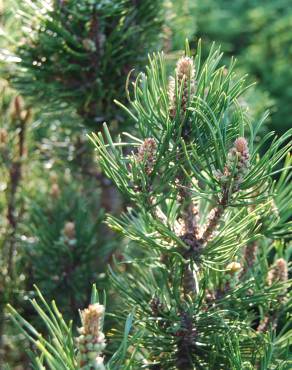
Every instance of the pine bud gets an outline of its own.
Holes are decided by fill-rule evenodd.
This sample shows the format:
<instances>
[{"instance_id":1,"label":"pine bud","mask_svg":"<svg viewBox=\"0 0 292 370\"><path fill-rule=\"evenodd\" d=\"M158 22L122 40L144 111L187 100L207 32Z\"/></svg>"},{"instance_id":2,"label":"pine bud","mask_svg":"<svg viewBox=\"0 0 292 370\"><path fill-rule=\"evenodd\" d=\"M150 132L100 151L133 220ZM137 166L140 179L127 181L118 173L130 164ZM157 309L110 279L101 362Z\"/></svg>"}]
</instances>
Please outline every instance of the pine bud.
<instances>
[{"instance_id":1,"label":"pine bud","mask_svg":"<svg viewBox=\"0 0 292 370\"><path fill-rule=\"evenodd\" d=\"M75 239L75 234L76 234L75 230L75 226L74 222L66 222L65 226L64 227L64 234L67 238L73 240L71 239Z\"/></svg>"},{"instance_id":2,"label":"pine bud","mask_svg":"<svg viewBox=\"0 0 292 370\"><path fill-rule=\"evenodd\" d=\"M50 175L50 179L52 183L57 183L58 177L56 173L55 172L51 172Z\"/></svg>"},{"instance_id":3,"label":"pine bud","mask_svg":"<svg viewBox=\"0 0 292 370\"><path fill-rule=\"evenodd\" d=\"M8 133L6 129L4 128L0 128L0 147L2 147L6 145L8 138Z\"/></svg>"},{"instance_id":4,"label":"pine bud","mask_svg":"<svg viewBox=\"0 0 292 370\"><path fill-rule=\"evenodd\" d=\"M219 181L223 184L227 183L230 179L231 175L235 176L234 177L234 190L237 190L242 182L247 171L249 167L249 151L247 142L245 138L241 137L234 141L234 146L229 150L226 164L224 169L224 173L217 172L216 175Z\"/></svg>"},{"instance_id":5,"label":"pine bud","mask_svg":"<svg viewBox=\"0 0 292 370\"><path fill-rule=\"evenodd\" d=\"M51 187L51 192L50 192L53 198L57 199L60 195L60 189L57 183L53 183Z\"/></svg>"},{"instance_id":6,"label":"pine bud","mask_svg":"<svg viewBox=\"0 0 292 370\"><path fill-rule=\"evenodd\" d=\"M146 174L150 175L152 173L155 163L156 158L155 157L157 148L157 144L153 138L147 138L139 148L137 156L137 159L138 163L144 163L145 167L145 170Z\"/></svg>"},{"instance_id":7,"label":"pine bud","mask_svg":"<svg viewBox=\"0 0 292 370\"><path fill-rule=\"evenodd\" d=\"M96 303L88 306L88 308L84 309L81 313L82 322L83 326L79 329L80 335L76 340L78 346L79 352L79 361L80 369L93 369L104 370L105 368L103 361L103 357L99 356L105 347L105 341L104 334L100 330L101 324L101 320L104 314L104 306Z\"/></svg>"},{"instance_id":8,"label":"pine bud","mask_svg":"<svg viewBox=\"0 0 292 370\"><path fill-rule=\"evenodd\" d=\"M15 120L16 119L21 119L22 110L24 109L24 104L23 100L21 96L16 96L13 100L11 104L11 118Z\"/></svg>"},{"instance_id":9,"label":"pine bud","mask_svg":"<svg viewBox=\"0 0 292 370\"><path fill-rule=\"evenodd\" d=\"M81 314L82 315L83 329L84 335L92 335L97 336L99 332L100 320L104 313L104 306L97 304L90 304L88 308L84 309Z\"/></svg>"},{"instance_id":10,"label":"pine bud","mask_svg":"<svg viewBox=\"0 0 292 370\"><path fill-rule=\"evenodd\" d=\"M248 145L246 139L244 137L240 137L235 141L234 145L237 151L242 154L247 153L248 155Z\"/></svg>"},{"instance_id":11,"label":"pine bud","mask_svg":"<svg viewBox=\"0 0 292 370\"><path fill-rule=\"evenodd\" d=\"M270 287L273 283L278 282L284 282L288 280L288 271L287 262L282 258L278 259L277 259L271 269L269 270L267 278L267 283Z\"/></svg>"},{"instance_id":12,"label":"pine bud","mask_svg":"<svg viewBox=\"0 0 292 370\"><path fill-rule=\"evenodd\" d=\"M182 57L178 60L176 68L176 74L179 82L182 82L184 78L188 80L190 80L193 78L194 74L194 72L193 59L188 57Z\"/></svg>"},{"instance_id":13,"label":"pine bud","mask_svg":"<svg viewBox=\"0 0 292 370\"><path fill-rule=\"evenodd\" d=\"M230 272L232 275L240 271L241 269L241 264L235 261L234 261L230 263L229 263L226 268L228 272Z\"/></svg>"},{"instance_id":14,"label":"pine bud","mask_svg":"<svg viewBox=\"0 0 292 370\"><path fill-rule=\"evenodd\" d=\"M195 83L194 76L195 72L193 63L193 59L188 57L181 57L178 61L176 67L175 73L177 80L179 89L181 88L183 89L182 94L180 105L183 112L186 112L188 102L190 101L195 91ZM170 103L170 107L169 112L171 117L175 117L178 103L176 100L175 83L175 78L171 77L169 81L168 92L169 99Z\"/></svg>"}]
</instances>

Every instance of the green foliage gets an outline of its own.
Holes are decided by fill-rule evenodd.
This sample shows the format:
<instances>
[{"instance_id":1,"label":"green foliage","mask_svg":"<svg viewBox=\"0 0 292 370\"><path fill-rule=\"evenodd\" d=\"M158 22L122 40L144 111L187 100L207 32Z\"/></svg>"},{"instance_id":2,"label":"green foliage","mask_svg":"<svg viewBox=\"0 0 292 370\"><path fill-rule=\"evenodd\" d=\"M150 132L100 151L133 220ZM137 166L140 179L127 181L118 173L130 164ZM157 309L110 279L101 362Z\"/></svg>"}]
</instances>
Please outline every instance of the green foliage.
<instances>
[{"instance_id":1,"label":"green foliage","mask_svg":"<svg viewBox=\"0 0 292 370\"><path fill-rule=\"evenodd\" d=\"M46 182L51 183L51 188L39 192L34 199L29 202L26 223L26 242L23 246L23 250L21 263L25 266L28 286L35 282L48 299L55 299L66 317L75 318L79 308L84 306L88 301L90 294L90 287L93 282L98 282L99 290L106 287L105 266L111 255L117 248L118 240L109 240L109 236L102 224L103 218L103 210L99 204L100 195L98 191L94 192L88 196L83 188L74 181L68 173L64 180L60 179ZM94 205L91 212L88 211L89 205Z\"/></svg>"},{"instance_id":2,"label":"green foliage","mask_svg":"<svg viewBox=\"0 0 292 370\"><path fill-rule=\"evenodd\" d=\"M194 32L194 14L196 9L196 5L194 1L184 0L178 0L174 1L168 0L165 3L165 8L166 28L164 32L165 44L165 48L168 54L181 49L181 46L184 42L186 38L191 38Z\"/></svg>"},{"instance_id":3,"label":"green foliage","mask_svg":"<svg viewBox=\"0 0 292 370\"><path fill-rule=\"evenodd\" d=\"M92 135L91 139L95 143L100 166L122 192L131 199L133 206L119 218L108 216L108 224L134 242L127 252L126 263L132 267L127 275L112 272L113 282L129 307L136 307L136 329L144 330L140 343L136 345L141 357L140 367L166 369L218 368L222 369L267 368L289 367L286 348L289 342L289 311L291 307L291 294L286 294L288 285L286 261L282 259L286 243L279 249L274 239L291 237L290 205L284 202L286 189L290 193L291 159L287 156L291 148L291 130L278 139L270 132L257 144L257 134L266 117L251 123L245 105L240 105L240 97L247 88L244 79L236 76L233 62L228 68L219 66L222 54L213 47L204 62L201 57L201 47L199 43L193 62L187 44L185 57L178 61L174 78L168 83L163 55L154 55L145 73L141 73L133 85L133 98L129 109L125 108L136 124L139 138L125 132L114 143L105 124L103 134ZM274 337L268 334L270 326L274 331L280 321L286 322ZM273 266L268 266L269 256L265 248L277 255ZM283 172L278 182L273 182L273 175ZM270 148L261 155L261 149L268 142ZM139 257L135 257L137 248L143 252Z\"/></svg>"},{"instance_id":4,"label":"green foliage","mask_svg":"<svg viewBox=\"0 0 292 370\"><path fill-rule=\"evenodd\" d=\"M88 0L78 1L74 0L49 2L45 0L39 0L35 2L25 1L21 4L19 13L23 22L23 37L15 52L19 62L12 71L12 79L15 85L23 95L28 96L34 104L39 102L48 106L48 109L55 111L74 108L87 124L94 125L101 121L119 119L113 104L113 97L124 97L124 87L127 75L131 69L139 64L151 49L156 45L162 21L161 14L161 1L134 1L126 0L96 2Z\"/></svg>"},{"instance_id":5,"label":"green foliage","mask_svg":"<svg viewBox=\"0 0 292 370\"><path fill-rule=\"evenodd\" d=\"M2 302L3 304L11 292L9 287L14 283L16 289L18 280L14 270L14 260L16 249L19 244L18 235L18 224L22 217L21 210L23 206L24 200L20 190L22 180L24 176L24 169L27 164L27 154L30 149L29 145L26 145L26 141L30 134L28 127L31 119L31 110L26 108L21 97L17 95L15 91L11 89L5 80L0 80L0 108L1 112L0 125L0 186L1 190L0 199L0 210L1 214L0 223L0 262L0 286Z\"/></svg>"},{"instance_id":6,"label":"green foliage","mask_svg":"<svg viewBox=\"0 0 292 370\"><path fill-rule=\"evenodd\" d=\"M31 135L30 127L31 119L31 110L26 107L22 99L9 85L6 80L0 80L0 109L1 113L0 124L0 208L1 215L0 220L0 334L0 366L2 369L3 363L3 355L17 358L18 354L14 351L10 351L11 338L8 334L7 327L11 326L6 322L5 307L8 302L14 303L18 300L20 293L24 288L22 271L16 270L16 265L19 260L19 249L21 245L20 230L20 226L23 219L24 197L22 192L23 186L23 181L26 176L26 170L29 168L28 161L29 154L32 148L30 141ZM5 346L5 352L2 351Z\"/></svg>"},{"instance_id":7,"label":"green foliage","mask_svg":"<svg viewBox=\"0 0 292 370\"><path fill-rule=\"evenodd\" d=\"M62 314L59 310L54 301L49 305L44 298L40 291L36 287L37 299L31 300L31 304L46 327L48 334L45 336L36 330L33 326L17 313L17 311L10 305L8 309L14 322L20 330L32 344L37 355L31 351L30 355L32 360L32 369L39 370L49 369L54 370L75 370L80 369L78 365L78 350L72 327L72 322L68 323L64 320ZM124 337L119 347L113 356L109 360L106 369L113 370L121 369L122 364L124 364L123 369L128 369L132 361L126 361L126 353L124 349L128 346L128 336L131 326L132 316L130 313L125 325ZM91 304L96 304L99 300L95 286L93 286L91 297ZM97 367L94 369L102 369L102 367ZM99 329L101 331L103 330L101 325Z\"/></svg>"},{"instance_id":8,"label":"green foliage","mask_svg":"<svg viewBox=\"0 0 292 370\"><path fill-rule=\"evenodd\" d=\"M291 63L292 59L291 48L291 29L292 13L290 4L288 0L272 1L250 1L242 0L231 2L224 0L216 1L208 0L203 2L196 1L195 10L193 14L196 31L196 35L206 41L212 42L214 40L220 43L227 55L238 56L243 69L260 82L260 88L269 91L274 102L274 110L272 116L273 128L282 133L291 126L291 103L292 93L291 88L292 82Z\"/></svg>"},{"instance_id":9,"label":"green foliage","mask_svg":"<svg viewBox=\"0 0 292 370\"><path fill-rule=\"evenodd\" d=\"M292 252L291 193L291 129L278 138L265 127L269 119L264 107L276 104L271 116L274 126L289 123L290 82L289 51L291 12L286 0L274 2L252 1L165 1L164 6L165 21L162 21L162 1L101 0L31 1L7 0L0 10L0 48L1 78L8 77L26 99L26 104L5 82L1 90L0 157L0 212L5 216L0 218L0 367L46 369L152 370L236 369L291 369L292 301L289 273ZM174 71L172 64L179 57L182 40L195 34L206 40L207 48L192 44L196 48L194 58L188 44ZM148 52L155 50L163 24L165 54L153 54L144 73L131 72L142 65ZM118 122L132 123L131 130L113 138ZM106 292L108 303L103 327L105 298L100 306L96 289ZM220 42L227 58L210 42L214 39ZM85 124L96 129L87 142ZM251 78L261 81L260 87L249 86ZM232 55L239 56L238 68L228 57ZM128 202L125 207L112 182ZM94 146L98 157L98 166L93 162ZM11 326L7 319L7 310L16 326ZM81 328L76 327L80 310ZM94 281L90 306L90 287ZM107 226L122 235L117 237ZM29 348L29 360L23 354ZM105 211L109 213L104 226Z\"/></svg>"}]
</instances>

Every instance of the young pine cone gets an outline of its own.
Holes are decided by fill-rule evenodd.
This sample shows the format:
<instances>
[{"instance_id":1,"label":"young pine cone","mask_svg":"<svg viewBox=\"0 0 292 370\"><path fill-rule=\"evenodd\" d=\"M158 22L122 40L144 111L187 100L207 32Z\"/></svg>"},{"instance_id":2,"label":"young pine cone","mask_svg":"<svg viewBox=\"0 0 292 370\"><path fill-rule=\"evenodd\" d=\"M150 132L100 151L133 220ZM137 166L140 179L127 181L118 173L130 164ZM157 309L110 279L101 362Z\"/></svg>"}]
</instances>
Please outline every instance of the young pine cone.
<instances>
[{"instance_id":1,"label":"young pine cone","mask_svg":"<svg viewBox=\"0 0 292 370\"><path fill-rule=\"evenodd\" d=\"M144 165L145 171L148 176L152 173L155 163L156 157L155 158L157 148L157 144L153 138L147 138L139 148L137 156L137 159L138 163L143 163Z\"/></svg>"},{"instance_id":2,"label":"young pine cone","mask_svg":"<svg viewBox=\"0 0 292 370\"><path fill-rule=\"evenodd\" d=\"M282 258L278 259L277 259L270 270L269 270L267 278L267 283L270 287L273 283L278 282L284 282L288 280L288 271L287 262Z\"/></svg>"},{"instance_id":3,"label":"young pine cone","mask_svg":"<svg viewBox=\"0 0 292 370\"><path fill-rule=\"evenodd\" d=\"M234 141L234 145L228 152L226 165L225 165L223 174L219 172L217 173L217 177L219 181L223 184L230 182L230 177L233 176L234 183L233 186L234 190L238 190L238 189L244 178L248 170L249 166L249 151L247 142L244 137L240 137Z\"/></svg>"},{"instance_id":4,"label":"young pine cone","mask_svg":"<svg viewBox=\"0 0 292 370\"><path fill-rule=\"evenodd\" d=\"M195 92L195 78L194 80L195 71L193 63L193 59L189 57L181 57L178 61L176 67L175 73L177 80L179 91L182 87L182 95L181 99L180 106L182 113L186 113L188 103L192 98ZM174 118L175 117L179 102L177 100L176 93L175 78L171 77L169 81L168 93L170 105L169 112L170 116Z\"/></svg>"},{"instance_id":5,"label":"young pine cone","mask_svg":"<svg viewBox=\"0 0 292 370\"><path fill-rule=\"evenodd\" d=\"M80 335L76 340L79 352L78 356L79 358L79 366L80 370L92 369L99 370L106 370L103 361L103 357L100 356L106 345L105 340L104 334L100 330L101 325L101 321L104 314L104 306L97 304L91 304L88 308L84 309L81 313L82 322L83 326L79 329Z\"/></svg>"}]
</instances>

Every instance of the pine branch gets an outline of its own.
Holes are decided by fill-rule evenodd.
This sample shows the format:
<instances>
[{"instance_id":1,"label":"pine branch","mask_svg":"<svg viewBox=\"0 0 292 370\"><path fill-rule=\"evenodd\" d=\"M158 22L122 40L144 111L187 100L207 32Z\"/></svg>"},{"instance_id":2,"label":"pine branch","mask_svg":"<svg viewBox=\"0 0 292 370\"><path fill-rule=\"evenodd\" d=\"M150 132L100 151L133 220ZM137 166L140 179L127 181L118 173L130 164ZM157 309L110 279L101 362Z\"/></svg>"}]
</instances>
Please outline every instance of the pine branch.
<instances>
[{"instance_id":1,"label":"pine branch","mask_svg":"<svg viewBox=\"0 0 292 370\"><path fill-rule=\"evenodd\" d=\"M154 55L145 74L141 74L133 85L134 92L130 110L126 110L136 123L139 136L127 135L124 142L120 137L115 144L105 124L104 134L92 135L91 139L95 145L100 166L122 192L130 198L134 207L118 218L109 215L107 222L113 229L120 232L141 248L142 257L136 261L131 250L128 255L131 273L123 277L113 273L113 283L130 307L136 306L136 315L145 332L138 350L150 368L188 369L197 366L202 368L239 366L256 366L260 358L265 345L262 333L255 331L253 309L258 310L269 301L276 302L280 290L285 288L287 281L267 290L263 279L245 280L255 273L251 268L251 260L246 256L249 274L244 272L239 261L244 247L264 238L267 227L266 217L270 211L271 199L275 194L271 178L291 148L290 131L278 139L274 138L268 151L260 156L261 147L272 135L265 136L258 147L254 146L253 140L261 122L254 128L249 122L237 100L246 89L243 79L236 79L231 63L230 71L217 67L222 55L219 50L212 49L205 63L201 63L201 50L198 44L197 56L192 60L187 46L186 55L178 61L174 76L167 85L163 55ZM238 342L230 341L229 332L234 334ZM288 172L287 162L279 171ZM269 221L275 227L276 217Z\"/></svg>"},{"instance_id":2,"label":"pine branch","mask_svg":"<svg viewBox=\"0 0 292 370\"><path fill-rule=\"evenodd\" d=\"M161 13L162 5L161 0L139 3L135 4L131 1L118 0L113 3L106 1L95 4L87 0L62 2L56 1L52 3L45 0L38 0L33 3L26 0L20 6L17 11L24 26L23 30L22 41L18 41L15 52L18 63L14 64L14 71L11 78L18 90L34 104L39 103L53 112L75 110L82 119L84 123L92 127L105 120L120 121L120 117L112 103L114 94L123 99L125 78L131 67L140 65L142 59L146 59L148 51L156 47L159 37L162 21ZM144 45L137 53L136 45Z\"/></svg>"},{"instance_id":3,"label":"pine branch","mask_svg":"<svg viewBox=\"0 0 292 370\"><path fill-rule=\"evenodd\" d=\"M36 369L42 370L46 368L53 370L60 369L72 370L93 368L103 370L107 368L113 370L119 370L121 364L131 365L132 359L126 360L126 356L125 349L127 345L128 337L132 322L132 314L129 315L125 325L124 337L121 342L117 350L109 360L107 365L104 364L104 359L101 354L105 347L105 338L103 333L104 305L98 303L99 299L95 284L92 289L91 303L86 309L82 310L80 314L82 326L79 330L79 335L76 339L73 334L72 321L68 324L63 318L62 314L57 307L54 301L49 305L39 290L36 287L37 299L31 300L32 305L45 325L47 333L40 333L15 310L12 306L8 305L8 309L11 319L21 332L34 346L35 353L32 356Z\"/></svg>"},{"instance_id":4,"label":"pine branch","mask_svg":"<svg viewBox=\"0 0 292 370\"><path fill-rule=\"evenodd\" d=\"M18 132L18 152L12 162L10 166L9 177L9 190L7 210L7 219L10 226L11 231L9 237L8 260L8 275L12 280L14 273L13 269L14 267L13 260L15 252L15 237L17 228L18 220L16 214L16 196L19 185L21 180L22 174L22 163L24 158L25 152L25 140L26 126L31 113L29 109L27 112L23 111L23 104L20 95L14 99L14 112L12 112L15 121L17 121L16 128Z\"/></svg>"}]
</instances>

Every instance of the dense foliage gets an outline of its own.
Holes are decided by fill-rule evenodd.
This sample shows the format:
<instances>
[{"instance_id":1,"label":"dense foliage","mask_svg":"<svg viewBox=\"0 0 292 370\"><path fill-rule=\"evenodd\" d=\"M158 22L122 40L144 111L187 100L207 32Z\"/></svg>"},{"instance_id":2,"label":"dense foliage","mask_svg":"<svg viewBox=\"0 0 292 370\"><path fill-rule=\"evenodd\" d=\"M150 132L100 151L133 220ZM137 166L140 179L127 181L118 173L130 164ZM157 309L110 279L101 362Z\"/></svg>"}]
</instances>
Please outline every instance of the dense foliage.
<instances>
[{"instance_id":1,"label":"dense foliage","mask_svg":"<svg viewBox=\"0 0 292 370\"><path fill-rule=\"evenodd\" d=\"M108 217L108 224L132 240L145 250L145 257L136 261L128 254L134 270L128 275L113 274L113 282L130 306L136 307L137 327L145 330L138 348L150 369L154 365L162 369L225 368L273 368L285 363L287 341L290 334L287 326L273 339L266 334L270 328L276 329L278 320L286 320L291 304L291 298L285 297L288 276L285 249L274 243L274 239L291 237L290 206L285 201L285 192L292 192L287 172L290 162L289 156L278 183L273 182L272 176L291 148L291 130L279 139L272 139L269 150L261 157L259 151L264 142L273 138L270 133L257 145L254 140L262 122L250 122L238 100L245 89L244 80L236 78L232 66L217 68L221 57L219 50L212 50L204 63L201 59L200 44L194 62L187 49L186 55L178 61L174 76L168 83L162 56L154 56L146 73L140 75L134 86L134 97L131 114L138 127L139 137L127 136L114 144L105 126L105 140L101 134L93 136L101 166L118 187L131 198L134 207L120 218ZM276 253L275 265L268 267L268 247ZM125 145L132 149L132 155L126 155Z\"/></svg>"},{"instance_id":2,"label":"dense foliage","mask_svg":"<svg viewBox=\"0 0 292 370\"><path fill-rule=\"evenodd\" d=\"M105 124L103 133L93 134L90 139L95 143L100 166L116 185L131 201L132 207L119 217L108 216L107 223L131 241L125 255L126 259L111 270L112 282L118 292L124 299L125 312L135 310L128 351L131 360L125 360L122 368L173 369L266 369L289 368L287 349L291 332L289 317L292 302L287 290L289 286L287 259L290 252L284 240L291 238L291 205L285 201L286 194L291 193L290 173L291 130L278 139L270 132L257 145L255 138L264 118L258 122L251 122L245 110L237 101L246 88L244 79L236 77L232 64L228 67L218 67L221 57L220 51L213 48L205 61L201 57L201 48L199 44L193 59L187 46L185 55L179 59L173 76L167 79L163 57L154 54L145 73L140 74L133 86L133 98L130 108L125 108L136 124L138 136L126 133L114 143ZM58 359L53 342L42 347L37 346L45 361L53 369L45 354L49 350L51 361ZM270 141L270 149L261 156L260 150L266 141ZM120 272L120 266L125 263L131 267L127 274ZM89 368L97 368L98 357L90 359ZM14 317L25 330L27 326L15 312ZM109 359L106 368L114 370ZM87 340L94 345L95 339L89 336ZM278 180L274 181L272 176L281 173ZM120 308L115 315L120 318Z\"/></svg>"},{"instance_id":3,"label":"dense foliage","mask_svg":"<svg viewBox=\"0 0 292 370\"><path fill-rule=\"evenodd\" d=\"M291 368L291 246L291 131L290 127L291 73L291 12L286 0L262 1L122 0L34 0L0 0L0 358L0 368L5 370L48 369L119 370L156 369L287 370ZM271 124L283 136L278 137L271 131ZM187 36L192 50L186 42L184 54L181 50ZM160 48L164 53L150 53Z\"/></svg>"},{"instance_id":4,"label":"dense foliage","mask_svg":"<svg viewBox=\"0 0 292 370\"><path fill-rule=\"evenodd\" d=\"M1 236L0 241L1 263L0 288L1 293L0 310L0 368L4 361L25 369L29 366L24 353L25 344L15 351L19 337L8 321L5 306L9 301L33 324L40 330L44 327L28 303L29 298L34 296L33 284L37 284L48 300L55 299L65 316L77 322L78 309L85 306L89 300L91 286L94 281L100 289L111 293L105 273L107 264L111 263L113 254L118 256L123 242L104 225L104 210L118 212L122 205L121 198L95 166L92 147L86 137L86 124L98 130L100 121L107 119L115 129L121 118L113 101L113 96L125 101L124 90L128 72L147 59L147 52L158 47L162 22L161 1L103 1L96 3L92 1L20 1L8 0L0 6L1 36L1 106L0 145L1 167ZM107 306L111 307L115 301L114 296Z\"/></svg>"},{"instance_id":5,"label":"dense foliage","mask_svg":"<svg viewBox=\"0 0 292 370\"><path fill-rule=\"evenodd\" d=\"M242 0L231 2L224 0L208 0L201 2L197 1L193 13L193 26L197 36L202 37L204 41L216 41L222 45L224 51L229 55L238 56L242 68L259 81L259 88L265 91L269 91L274 103L272 118L273 128L279 132L283 132L291 126L291 120L292 78L292 74L290 66L292 61L291 43L292 39L291 27L292 21L292 10L290 2L286 0L274 1L260 0L256 1Z\"/></svg>"},{"instance_id":6,"label":"dense foliage","mask_svg":"<svg viewBox=\"0 0 292 370\"><path fill-rule=\"evenodd\" d=\"M24 23L22 41L15 51L19 64L12 79L14 84L23 95L30 97L32 102L45 103L49 109L60 110L74 107L87 124L93 126L104 120L119 119L113 105L113 98L124 96L124 87L127 74L147 57L147 53L156 45L161 23L161 0L139 1L121 0L112 2L107 0L98 2L87 0L55 1L39 0L35 2L25 1L20 5L19 13Z\"/></svg>"}]
</instances>

